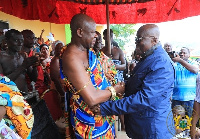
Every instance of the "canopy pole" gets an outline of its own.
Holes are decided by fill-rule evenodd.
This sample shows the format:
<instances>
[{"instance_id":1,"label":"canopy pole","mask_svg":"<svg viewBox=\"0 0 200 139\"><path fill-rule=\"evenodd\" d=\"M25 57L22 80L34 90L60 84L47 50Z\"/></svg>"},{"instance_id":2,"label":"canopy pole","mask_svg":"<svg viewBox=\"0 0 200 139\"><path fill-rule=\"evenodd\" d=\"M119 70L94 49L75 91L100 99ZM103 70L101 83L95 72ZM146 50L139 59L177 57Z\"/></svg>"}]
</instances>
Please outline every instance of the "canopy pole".
<instances>
[{"instance_id":1,"label":"canopy pole","mask_svg":"<svg viewBox=\"0 0 200 139\"><path fill-rule=\"evenodd\" d=\"M109 15L109 0L106 0L106 12L107 26L107 36L108 44L108 48L107 51L108 49L108 54L111 55L111 48L110 35L110 28Z\"/></svg>"}]
</instances>

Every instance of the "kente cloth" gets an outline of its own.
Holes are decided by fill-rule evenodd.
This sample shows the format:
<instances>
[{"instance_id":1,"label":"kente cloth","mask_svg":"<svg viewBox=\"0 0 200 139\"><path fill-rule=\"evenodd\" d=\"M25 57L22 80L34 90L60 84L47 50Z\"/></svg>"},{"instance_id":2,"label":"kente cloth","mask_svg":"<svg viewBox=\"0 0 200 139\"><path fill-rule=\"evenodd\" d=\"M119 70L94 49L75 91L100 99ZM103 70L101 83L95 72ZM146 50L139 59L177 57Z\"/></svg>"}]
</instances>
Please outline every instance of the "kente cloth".
<instances>
[{"instance_id":1,"label":"kente cloth","mask_svg":"<svg viewBox=\"0 0 200 139\"><path fill-rule=\"evenodd\" d=\"M70 96L69 96L70 94L65 84L65 83L64 79L63 81L64 84L62 85L66 87L64 87L65 91L65 96L64 94L65 98L65 110L64 114L66 127L64 128L66 128L65 135L66 139L71 139L74 135L73 128L70 121L70 102L69 100ZM67 47L65 46L63 47L62 47L59 58L59 64L61 68L60 67L60 71L61 79L63 79L62 77L64 77L62 71L62 60L61 58L63 54Z\"/></svg>"},{"instance_id":2,"label":"kente cloth","mask_svg":"<svg viewBox=\"0 0 200 139\"><path fill-rule=\"evenodd\" d=\"M123 71L117 70L117 74L115 76L115 80L116 78L117 82L123 82L124 80L123 75ZM120 65L121 63L121 61L117 60L113 60L115 59L111 60L115 63L113 64Z\"/></svg>"},{"instance_id":3,"label":"kente cloth","mask_svg":"<svg viewBox=\"0 0 200 139\"><path fill-rule=\"evenodd\" d=\"M22 139L28 139L31 137L31 133L33 126L34 120L34 116L32 110L32 109L29 104L25 101L23 96L22 95L19 91L15 83L5 76L0 76L0 104L1 106L5 106L6 110L6 114L10 120L13 124L12 128L11 126L10 128L17 131L17 132Z\"/></svg>"},{"instance_id":4,"label":"kente cloth","mask_svg":"<svg viewBox=\"0 0 200 139\"><path fill-rule=\"evenodd\" d=\"M116 67L115 66L112 60L113 59L111 59L102 52L99 52L97 56L97 57L100 62L104 72L104 74L108 74L110 75L110 79L109 80L112 84L113 85L117 83L117 82L114 77L115 77L115 76L117 73Z\"/></svg>"},{"instance_id":5,"label":"kente cloth","mask_svg":"<svg viewBox=\"0 0 200 139\"><path fill-rule=\"evenodd\" d=\"M97 138L97 139L102 138L107 138L111 139L115 137L114 124L115 120L114 116L107 116L103 117L99 115L94 115L92 111L90 111L89 107L84 101L82 97L77 92L77 91L63 73L62 70L62 62L60 66L61 73L61 77L65 82L70 93L70 120L75 132L75 135L77 139L88 138L88 139ZM89 66L87 70L88 71L90 75L90 79L94 87L97 89L105 90L107 87L111 85L109 81L106 78L99 60L97 58L95 53L91 48L88 53L89 61Z\"/></svg>"}]
</instances>

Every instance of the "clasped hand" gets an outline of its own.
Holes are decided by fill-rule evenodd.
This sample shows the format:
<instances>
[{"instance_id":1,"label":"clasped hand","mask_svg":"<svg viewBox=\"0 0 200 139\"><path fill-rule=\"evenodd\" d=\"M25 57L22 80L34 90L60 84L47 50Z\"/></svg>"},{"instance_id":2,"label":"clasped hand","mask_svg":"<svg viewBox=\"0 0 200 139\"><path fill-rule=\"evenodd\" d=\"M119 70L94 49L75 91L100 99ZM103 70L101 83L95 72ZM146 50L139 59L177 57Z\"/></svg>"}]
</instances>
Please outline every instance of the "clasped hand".
<instances>
[{"instance_id":1,"label":"clasped hand","mask_svg":"<svg viewBox=\"0 0 200 139\"><path fill-rule=\"evenodd\" d=\"M114 88L116 92L116 94L120 99L124 97L123 96L125 89L125 83L123 82L118 82L114 87Z\"/></svg>"},{"instance_id":2,"label":"clasped hand","mask_svg":"<svg viewBox=\"0 0 200 139\"><path fill-rule=\"evenodd\" d=\"M116 94L120 99L124 97L123 96L125 89L125 83L123 82L118 82L114 87L114 88L116 92ZM97 105L90 107L90 110L96 115L100 115L101 114L100 105L101 104L97 104Z\"/></svg>"},{"instance_id":3,"label":"clasped hand","mask_svg":"<svg viewBox=\"0 0 200 139\"><path fill-rule=\"evenodd\" d=\"M34 66L38 61L38 57L34 56L30 56L32 57L28 57L24 59L23 63L24 67L29 68L27 67Z\"/></svg>"},{"instance_id":4,"label":"clasped hand","mask_svg":"<svg viewBox=\"0 0 200 139\"><path fill-rule=\"evenodd\" d=\"M90 110L96 115L101 115L100 104L97 104L97 105L90 107Z\"/></svg>"}]
</instances>

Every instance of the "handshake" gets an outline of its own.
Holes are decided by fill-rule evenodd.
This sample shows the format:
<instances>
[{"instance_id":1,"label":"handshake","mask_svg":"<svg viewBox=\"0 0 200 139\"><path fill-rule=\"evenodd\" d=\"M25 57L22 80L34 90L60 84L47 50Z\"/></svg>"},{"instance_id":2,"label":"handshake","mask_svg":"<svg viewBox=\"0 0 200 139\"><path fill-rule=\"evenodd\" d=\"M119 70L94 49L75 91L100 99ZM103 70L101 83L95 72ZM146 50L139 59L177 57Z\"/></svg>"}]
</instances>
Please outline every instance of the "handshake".
<instances>
[{"instance_id":1,"label":"handshake","mask_svg":"<svg viewBox=\"0 0 200 139\"><path fill-rule=\"evenodd\" d=\"M124 94L125 88L125 83L123 82L119 82L114 86L113 87L111 86L114 90L116 93L116 97L119 97L117 98L122 99ZM90 107L90 110L96 115L101 115L100 104L97 104L97 105ZM111 90L112 95L111 98L113 98L113 93ZM108 87L105 89L110 90L109 88L111 87Z\"/></svg>"}]
</instances>

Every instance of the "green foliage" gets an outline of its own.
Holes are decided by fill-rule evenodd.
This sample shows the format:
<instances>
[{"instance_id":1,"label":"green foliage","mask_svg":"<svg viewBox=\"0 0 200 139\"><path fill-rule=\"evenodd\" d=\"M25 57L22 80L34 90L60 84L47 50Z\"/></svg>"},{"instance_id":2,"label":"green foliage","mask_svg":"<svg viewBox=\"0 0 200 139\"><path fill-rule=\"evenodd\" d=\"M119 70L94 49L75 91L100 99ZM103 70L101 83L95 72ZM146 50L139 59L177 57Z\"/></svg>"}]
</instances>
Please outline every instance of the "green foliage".
<instances>
[{"instance_id":1,"label":"green foliage","mask_svg":"<svg viewBox=\"0 0 200 139\"><path fill-rule=\"evenodd\" d=\"M124 49L124 45L130 41L130 37L132 34L133 36L136 31L134 28L135 24L112 24L111 23L110 28L113 30L115 38L114 39L119 45L119 46L123 51Z\"/></svg>"}]
</instances>

